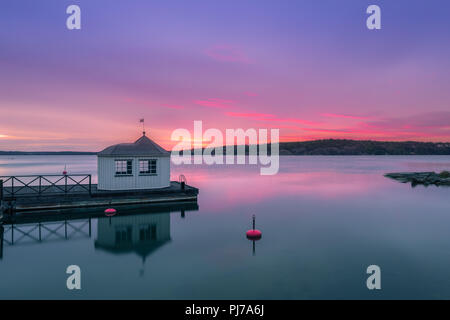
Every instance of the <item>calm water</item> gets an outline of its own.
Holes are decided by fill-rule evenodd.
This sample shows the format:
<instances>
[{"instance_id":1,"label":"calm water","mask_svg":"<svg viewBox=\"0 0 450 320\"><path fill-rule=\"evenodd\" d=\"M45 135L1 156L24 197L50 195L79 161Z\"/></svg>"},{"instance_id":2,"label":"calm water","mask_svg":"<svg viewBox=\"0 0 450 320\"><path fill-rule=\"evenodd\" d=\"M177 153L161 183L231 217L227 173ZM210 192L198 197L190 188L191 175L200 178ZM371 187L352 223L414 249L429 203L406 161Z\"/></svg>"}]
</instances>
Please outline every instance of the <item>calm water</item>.
<instances>
[{"instance_id":1,"label":"calm water","mask_svg":"<svg viewBox=\"0 0 450 320\"><path fill-rule=\"evenodd\" d=\"M45 241L36 241L36 230L25 226L32 237L25 236L18 231L14 231L15 243L11 245L11 231L5 231L3 257L0 261L0 298L111 298L178 299L305 299L320 298L331 299L354 298L372 299L385 298L450 298L450 188L413 187L384 178L383 173L397 171L422 171L450 169L450 156L323 157L281 157L280 174L273 176L260 176L258 167L251 166L211 166L173 167L172 174L174 180L182 172L191 184L200 188L198 210L186 211L183 218L178 208L169 213L141 210L140 215L92 219L90 238L85 220L71 222L66 241L63 226L56 224L46 226ZM0 158L0 175L60 173L66 163L69 173L96 173L96 158L91 156L12 156ZM127 224L144 229L145 245L117 246L115 232ZM366 289L366 267L372 264L380 265L382 273L382 290L376 292ZM80 265L82 272L82 291L66 290L66 267L72 264ZM251 227L251 214L256 214L257 227L263 231L263 238L255 244L255 255L251 243L245 237L245 231Z\"/></svg>"}]
</instances>

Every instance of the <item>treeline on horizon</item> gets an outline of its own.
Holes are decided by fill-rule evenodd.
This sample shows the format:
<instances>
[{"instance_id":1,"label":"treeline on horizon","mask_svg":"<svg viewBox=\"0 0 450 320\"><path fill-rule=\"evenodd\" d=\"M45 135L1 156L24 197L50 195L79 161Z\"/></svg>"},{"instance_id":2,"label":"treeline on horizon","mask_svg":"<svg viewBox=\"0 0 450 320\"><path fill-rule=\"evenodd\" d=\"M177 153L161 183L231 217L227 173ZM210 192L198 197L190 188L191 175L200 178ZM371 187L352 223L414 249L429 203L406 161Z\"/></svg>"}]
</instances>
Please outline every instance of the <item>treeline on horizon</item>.
<instances>
[{"instance_id":1,"label":"treeline on horizon","mask_svg":"<svg viewBox=\"0 0 450 320\"><path fill-rule=\"evenodd\" d=\"M390 142L366 140L324 139L326 140L319 140L299 142L285 142L279 143L279 149L280 155L450 155L450 142L443 143L423 142L408 141L402 142ZM95 155L97 152L77 152L73 151L51 152L0 151L0 155ZM250 148L246 144L245 149L247 156ZM269 155L271 152L270 143L267 147ZM234 146L234 153L237 154L237 146ZM226 154L226 147L223 147L223 154ZM192 155L195 150L191 150ZM212 154L215 154L213 149Z\"/></svg>"},{"instance_id":2,"label":"treeline on horizon","mask_svg":"<svg viewBox=\"0 0 450 320\"><path fill-rule=\"evenodd\" d=\"M450 155L450 143L417 142L413 141L397 142L389 142L366 140L327 139L323 140L319 140L299 142L285 142L279 143L279 154L282 155ZM271 155L271 146L267 143L267 153ZM248 155L250 146L245 145L245 154ZM237 146L234 146L234 154L237 154ZM223 154L226 154L226 147L223 147ZM194 149L190 151L194 154ZM210 153L215 154L214 150ZM259 153L259 145L258 147L258 155Z\"/></svg>"}]
</instances>

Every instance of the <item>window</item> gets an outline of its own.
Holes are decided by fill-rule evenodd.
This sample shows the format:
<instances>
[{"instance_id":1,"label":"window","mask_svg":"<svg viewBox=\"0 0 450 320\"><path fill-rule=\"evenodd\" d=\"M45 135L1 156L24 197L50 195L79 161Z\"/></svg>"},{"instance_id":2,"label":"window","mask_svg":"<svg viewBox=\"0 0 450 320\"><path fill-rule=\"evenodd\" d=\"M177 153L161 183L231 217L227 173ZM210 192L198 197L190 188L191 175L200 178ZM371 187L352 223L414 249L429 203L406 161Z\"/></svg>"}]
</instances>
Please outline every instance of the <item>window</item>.
<instances>
[{"instance_id":1,"label":"window","mask_svg":"<svg viewBox=\"0 0 450 320\"><path fill-rule=\"evenodd\" d=\"M157 238L156 224L152 224L150 225L141 225L139 229L139 240L143 242L146 241L155 241Z\"/></svg>"},{"instance_id":2,"label":"window","mask_svg":"<svg viewBox=\"0 0 450 320\"><path fill-rule=\"evenodd\" d=\"M147 175L145 174L152 175L156 175L157 173L157 160L155 159L152 159L148 160L140 160L139 163L139 173L143 175Z\"/></svg>"},{"instance_id":3,"label":"window","mask_svg":"<svg viewBox=\"0 0 450 320\"><path fill-rule=\"evenodd\" d=\"M131 175L132 173L132 160L115 160L115 171L116 175Z\"/></svg>"},{"instance_id":4,"label":"window","mask_svg":"<svg viewBox=\"0 0 450 320\"><path fill-rule=\"evenodd\" d=\"M115 241L116 245L131 243L132 241L132 227L130 226L117 226L115 232Z\"/></svg>"}]
</instances>

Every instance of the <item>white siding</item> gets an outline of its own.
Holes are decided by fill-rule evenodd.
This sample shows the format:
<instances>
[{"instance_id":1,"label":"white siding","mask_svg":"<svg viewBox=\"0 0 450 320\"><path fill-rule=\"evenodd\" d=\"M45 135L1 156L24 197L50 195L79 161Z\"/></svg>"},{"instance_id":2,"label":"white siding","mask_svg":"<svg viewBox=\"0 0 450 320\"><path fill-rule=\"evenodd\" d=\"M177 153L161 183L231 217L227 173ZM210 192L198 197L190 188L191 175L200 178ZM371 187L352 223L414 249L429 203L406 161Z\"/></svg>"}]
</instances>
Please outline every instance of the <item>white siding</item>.
<instances>
[{"instance_id":1,"label":"white siding","mask_svg":"<svg viewBox=\"0 0 450 320\"><path fill-rule=\"evenodd\" d=\"M148 189L168 187L170 184L170 157L104 157L98 156L98 190L125 190ZM133 160L133 171L132 176L116 176L115 171L115 160ZM157 175L139 175L139 160L143 160L146 159L157 159Z\"/></svg>"}]
</instances>

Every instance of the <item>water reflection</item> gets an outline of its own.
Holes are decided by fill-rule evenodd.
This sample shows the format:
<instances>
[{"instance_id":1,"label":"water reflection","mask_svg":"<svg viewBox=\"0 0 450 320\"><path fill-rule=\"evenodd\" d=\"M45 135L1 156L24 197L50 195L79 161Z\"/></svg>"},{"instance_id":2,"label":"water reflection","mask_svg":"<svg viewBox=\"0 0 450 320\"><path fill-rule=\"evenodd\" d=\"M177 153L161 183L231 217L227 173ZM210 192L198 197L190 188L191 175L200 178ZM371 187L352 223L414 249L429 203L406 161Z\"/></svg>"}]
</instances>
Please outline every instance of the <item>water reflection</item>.
<instances>
[{"instance_id":1,"label":"water reflection","mask_svg":"<svg viewBox=\"0 0 450 320\"><path fill-rule=\"evenodd\" d=\"M256 254L256 246L255 242L258 240L251 240L252 242L252 255L255 256Z\"/></svg>"},{"instance_id":2,"label":"water reflection","mask_svg":"<svg viewBox=\"0 0 450 320\"><path fill-rule=\"evenodd\" d=\"M19 219L8 220L1 230L2 237L2 245L4 243L9 246L27 245L80 239L81 238L91 238L91 216L84 219L61 215L63 216L57 216L53 219L41 219L37 217L33 219L27 218L25 220Z\"/></svg>"},{"instance_id":3,"label":"water reflection","mask_svg":"<svg viewBox=\"0 0 450 320\"><path fill-rule=\"evenodd\" d=\"M170 231L170 213L154 213L150 214L143 214L139 215L107 217L98 219L97 228L97 238L95 242L95 248L116 254L131 253L133 252L141 257L143 266L148 256L171 240ZM141 272L143 275L144 266Z\"/></svg>"},{"instance_id":4,"label":"water reflection","mask_svg":"<svg viewBox=\"0 0 450 320\"><path fill-rule=\"evenodd\" d=\"M185 211L185 219L181 218L183 206L165 209L156 206L124 213L118 206L119 214L111 218L111 226L119 218L170 214L170 241L145 255L145 277L139 277L142 261L133 243L128 254L94 247L96 241L101 241L97 218L109 225L102 208L97 209L99 216L92 219L92 238L72 240L69 226L68 240L36 245L19 245L19 232L14 232L15 243L11 247L4 241L3 259L0 263L0 299L22 298L59 299L305 299L409 299L448 299L450 295L450 226L449 188L411 188L383 177L386 172L423 171L440 171L450 168L450 157L381 157L282 157L280 173L275 176L260 176L257 168L198 166L173 167L172 175L184 174L193 185L200 188L199 204L202 209L197 212ZM84 271L84 289L76 293L66 289L66 266L77 263ZM366 287L366 268L374 263L386 271L381 275L385 288L375 294ZM257 214L257 228L263 232L263 239L255 243L256 255L252 256L253 243L246 239L245 233L250 227L251 214ZM95 162L88 157L83 167L97 168ZM81 211L73 211L73 218L82 219ZM150 227L147 244L151 247L152 231ZM10 239L11 233L5 230L5 240ZM59 173L61 167L58 162L54 170ZM139 240L139 223L135 234ZM114 232L111 244L116 245ZM67 161L70 173L73 165ZM58 231L64 235L64 225ZM160 230L157 224L156 241ZM5 175L15 174L11 169ZM145 224L153 224L150 218ZM37 229L32 232L37 238Z\"/></svg>"},{"instance_id":5,"label":"water reflection","mask_svg":"<svg viewBox=\"0 0 450 320\"><path fill-rule=\"evenodd\" d=\"M10 246L16 246L63 241L70 241L85 238L91 238L93 220L97 221L97 237L94 243L95 249L101 250L115 254L130 253L134 252L141 257L143 265L147 257L159 248L171 240L170 231L170 212L179 212L184 219L187 211L198 211L198 204L194 202L181 202L170 205L164 204L148 206L126 206L118 208L117 215L106 217L103 212L105 208L63 210L49 214L43 213L19 215L9 218L4 225L0 225L0 236L1 240L0 253L0 259L3 259L3 244Z\"/></svg>"}]
</instances>

